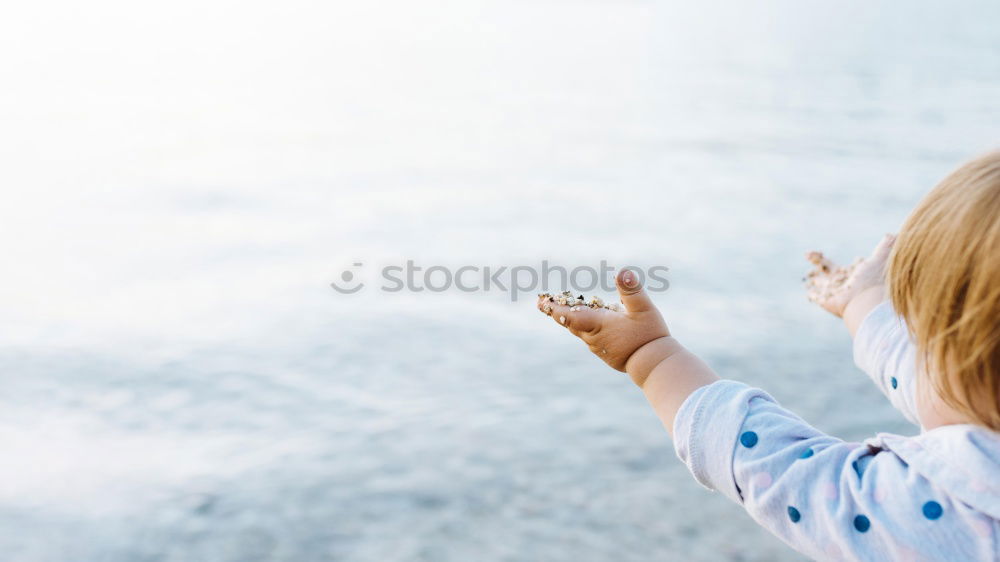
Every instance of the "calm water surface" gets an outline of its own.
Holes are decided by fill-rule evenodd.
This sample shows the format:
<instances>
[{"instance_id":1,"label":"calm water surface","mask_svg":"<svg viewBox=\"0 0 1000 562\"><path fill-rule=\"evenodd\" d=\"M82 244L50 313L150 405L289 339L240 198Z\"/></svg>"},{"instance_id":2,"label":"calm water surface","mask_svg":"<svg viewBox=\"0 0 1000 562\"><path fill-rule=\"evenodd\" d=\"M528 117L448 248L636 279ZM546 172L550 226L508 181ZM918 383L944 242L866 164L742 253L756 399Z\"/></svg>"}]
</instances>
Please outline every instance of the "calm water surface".
<instances>
[{"instance_id":1,"label":"calm water surface","mask_svg":"<svg viewBox=\"0 0 1000 562\"><path fill-rule=\"evenodd\" d=\"M799 558L724 499L698 487L675 458L669 439L636 390L523 301L512 303L501 294L336 294L327 285L356 260L370 268L407 259L445 265L645 263L670 265L672 289L656 298L677 336L726 376L758 384L825 431L856 440L880 430L913 433L852 365L848 338L839 324L805 302L800 286L804 251L819 246L842 260L864 253L943 175L968 156L995 145L1000 117L1000 9L995 2L940 4L840 3L688 4L645 1L173 3L155 7L126 3L19 5L0 22L2 204L0 217L4 288L0 296L0 551L17 561L484 560L795 560Z\"/></svg>"}]
</instances>

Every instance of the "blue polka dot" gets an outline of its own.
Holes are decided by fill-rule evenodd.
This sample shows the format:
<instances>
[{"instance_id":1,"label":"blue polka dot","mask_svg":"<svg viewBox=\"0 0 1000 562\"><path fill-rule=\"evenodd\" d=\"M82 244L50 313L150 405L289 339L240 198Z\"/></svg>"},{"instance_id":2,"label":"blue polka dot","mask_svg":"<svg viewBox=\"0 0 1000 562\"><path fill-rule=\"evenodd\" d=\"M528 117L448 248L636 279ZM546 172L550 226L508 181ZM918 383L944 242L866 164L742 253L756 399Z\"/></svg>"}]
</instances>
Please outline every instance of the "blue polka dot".
<instances>
[{"instance_id":1,"label":"blue polka dot","mask_svg":"<svg viewBox=\"0 0 1000 562\"><path fill-rule=\"evenodd\" d=\"M893 389L896 389L898 386L898 381L896 377L891 377L890 382L891 385Z\"/></svg>"},{"instance_id":2,"label":"blue polka dot","mask_svg":"<svg viewBox=\"0 0 1000 562\"><path fill-rule=\"evenodd\" d=\"M814 452L812 448L807 448L801 453L799 458L801 459L805 459L810 457L813 456Z\"/></svg>"},{"instance_id":3,"label":"blue polka dot","mask_svg":"<svg viewBox=\"0 0 1000 562\"><path fill-rule=\"evenodd\" d=\"M801 516L800 512L793 506L788 506L787 510L789 518L792 523L796 523L800 521Z\"/></svg>"},{"instance_id":4,"label":"blue polka dot","mask_svg":"<svg viewBox=\"0 0 1000 562\"><path fill-rule=\"evenodd\" d=\"M740 437L740 441L742 445L748 448L752 448L757 444L758 440L758 435L752 431L748 431L743 433Z\"/></svg>"},{"instance_id":5,"label":"blue polka dot","mask_svg":"<svg viewBox=\"0 0 1000 562\"><path fill-rule=\"evenodd\" d=\"M862 533L867 532L870 527L870 520L866 516L862 515L857 515L854 519L853 524L856 530Z\"/></svg>"},{"instance_id":6,"label":"blue polka dot","mask_svg":"<svg viewBox=\"0 0 1000 562\"><path fill-rule=\"evenodd\" d=\"M922 510L925 517L930 520L935 520L941 517L943 513L943 508L938 502L934 501L928 501L923 505Z\"/></svg>"}]
</instances>

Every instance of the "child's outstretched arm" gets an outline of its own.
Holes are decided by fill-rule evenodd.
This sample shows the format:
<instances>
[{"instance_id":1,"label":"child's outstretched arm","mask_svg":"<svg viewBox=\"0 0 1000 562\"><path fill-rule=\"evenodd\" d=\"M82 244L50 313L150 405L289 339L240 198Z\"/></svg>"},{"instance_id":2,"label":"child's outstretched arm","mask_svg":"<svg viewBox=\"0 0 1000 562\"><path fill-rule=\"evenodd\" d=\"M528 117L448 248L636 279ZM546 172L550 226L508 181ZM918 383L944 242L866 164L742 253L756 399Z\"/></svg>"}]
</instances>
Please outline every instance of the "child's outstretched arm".
<instances>
[{"instance_id":1,"label":"child's outstretched arm","mask_svg":"<svg viewBox=\"0 0 1000 562\"><path fill-rule=\"evenodd\" d=\"M887 234L867 258L858 260L849 268L840 267L818 252L811 252L806 256L817 267L809 273L806 284L809 298L826 310L843 319L853 339L855 364L867 373L895 407L912 423L920 425L917 414L915 386L916 382L916 365L915 348L910 340L907 328L887 300L885 281L886 266L895 237Z\"/></svg>"},{"instance_id":2,"label":"child's outstretched arm","mask_svg":"<svg viewBox=\"0 0 1000 562\"><path fill-rule=\"evenodd\" d=\"M675 415L683 402L692 392L719 379L712 369L672 337L662 317L632 271L621 270L615 280L626 312L575 306L560 305L544 297L539 299L537 307L585 342L593 353L617 370L627 372L635 384L640 387L665 427L672 433Z\"/></svg>"},{"instance_id":3,"label":"child's outstretched arm","mask_svg":"<svg viewBox=\"0 0 1000 562\"><path fill-rule=\"evenodd\" d=\"M847 443L822 433L776 403L768 394L737 382L723 380L673 338L656 308L631 272L620 272L616 283L628 312L565 306L541 297L537 307L584 341L593 353L617 370L626 371L643 392L674 439L676 451L699 482L744 506L756 521L796 549L813 558L847 560L960 559L985 559L993 554L994 542L982 539L990 533L989 521L972 507L977 499L963 492L954 496L935 487L925 476L934 462L910 453L921 444L890 436L865 443ZM953 426L924 434L920 439L933 439L939 431L969 431L968 426Z\"/></svg>"}]
</instances>

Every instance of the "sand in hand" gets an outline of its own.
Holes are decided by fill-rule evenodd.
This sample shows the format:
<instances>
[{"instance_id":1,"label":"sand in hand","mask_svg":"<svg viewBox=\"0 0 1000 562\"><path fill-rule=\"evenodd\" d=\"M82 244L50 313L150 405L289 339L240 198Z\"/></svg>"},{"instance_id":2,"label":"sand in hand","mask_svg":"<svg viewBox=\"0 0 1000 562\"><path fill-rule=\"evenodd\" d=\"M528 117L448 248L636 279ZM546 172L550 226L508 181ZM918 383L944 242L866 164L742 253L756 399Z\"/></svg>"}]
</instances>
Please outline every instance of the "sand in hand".
<instances>
[{"instance_id":1,"label":"sand in hand","mask_svg":"<svg viewBox=\"0 0 1000 562\"><path fill-rule=\"evenodd\" d=\"M822 302L828 300L839 291L849 286L848 282L851 278L854 271L860 263L864 261L863 258L858 258L848 266L838 266L818 251L812 251L807 254L807 259L817 267L806 275L807 295L811 302Z\"/></svg>"},{"instance_id":2,"label":"sand in hand","mask_svg":"<svg viewBox=\"0 0 1000 562\"><path fill-rule=\"evenodd\" d=\"M597 309L601 308L618 312L624 312L625 310L623 305L619 303L606 303L598 297L594 296L588 300L581 294L574 297L570 291L564 291L556 295L548 293L539 293L538 298L544 301L540 309L543 313L550 315L552 311L552 304L571 306L570 311L575 311L579 310L583 307Z\"/></svg>"}]
</instances>

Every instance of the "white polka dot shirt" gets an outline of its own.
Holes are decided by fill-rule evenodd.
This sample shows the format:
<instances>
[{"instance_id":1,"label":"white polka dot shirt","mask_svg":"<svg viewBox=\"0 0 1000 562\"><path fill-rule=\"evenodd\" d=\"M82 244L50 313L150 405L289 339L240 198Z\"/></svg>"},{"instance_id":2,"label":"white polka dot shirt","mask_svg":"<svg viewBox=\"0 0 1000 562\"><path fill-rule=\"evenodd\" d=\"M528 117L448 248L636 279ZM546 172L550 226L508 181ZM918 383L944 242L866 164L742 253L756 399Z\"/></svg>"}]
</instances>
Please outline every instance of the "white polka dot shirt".
<instances>
[{"instance_id":1,"label":"white polka dot shirt","mask_svg":"<svg viewBox=\"0 0 1000 562\"><path fill-rule=\"evenodd\" d=\"M1000 434L971 424L943 426L910 438L882 433L862 443L849 443L822 433L782 407L765 392L734 381L723 380L697 390L683 404L675 419L675 449L699 482L744 506L754 519L799 552L819 560L1000 560L997 537L1000 526ZM865 319L855 338L855 361L909 420L917 422L913 393L915 373L913 348L906 330L889 304L884 302Z\"/></svg>"}]
</instances>

